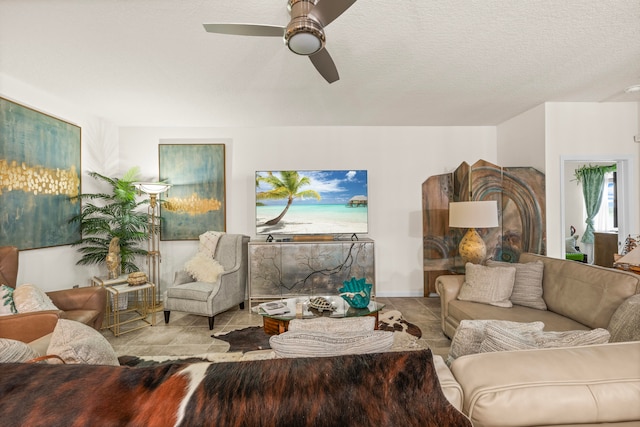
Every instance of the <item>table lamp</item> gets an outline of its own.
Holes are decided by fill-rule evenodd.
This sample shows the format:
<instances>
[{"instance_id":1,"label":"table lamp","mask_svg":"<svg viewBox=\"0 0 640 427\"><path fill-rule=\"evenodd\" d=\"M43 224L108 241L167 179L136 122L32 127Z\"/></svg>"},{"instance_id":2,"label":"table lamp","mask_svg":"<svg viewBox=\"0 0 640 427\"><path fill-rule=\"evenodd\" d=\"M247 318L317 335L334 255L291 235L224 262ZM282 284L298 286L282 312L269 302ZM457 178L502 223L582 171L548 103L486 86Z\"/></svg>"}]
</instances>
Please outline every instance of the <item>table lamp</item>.
<instances>
[{"instance_id":1,"label":"table lamp","mask_svg":"<svg viewBox=\"0 0 640 427\"><path fill-rule=\"evenodd\" d=\"M449 207L449 228L468 228L467 232L459 243L459 254L464 263L469 262L476 264L480 264L486 257L486 246L481 236L477 233L476 228L483 228L498 227L498 222L497 203L494 199L489 201L450 202Z\"/></svg>"}]
</instances>

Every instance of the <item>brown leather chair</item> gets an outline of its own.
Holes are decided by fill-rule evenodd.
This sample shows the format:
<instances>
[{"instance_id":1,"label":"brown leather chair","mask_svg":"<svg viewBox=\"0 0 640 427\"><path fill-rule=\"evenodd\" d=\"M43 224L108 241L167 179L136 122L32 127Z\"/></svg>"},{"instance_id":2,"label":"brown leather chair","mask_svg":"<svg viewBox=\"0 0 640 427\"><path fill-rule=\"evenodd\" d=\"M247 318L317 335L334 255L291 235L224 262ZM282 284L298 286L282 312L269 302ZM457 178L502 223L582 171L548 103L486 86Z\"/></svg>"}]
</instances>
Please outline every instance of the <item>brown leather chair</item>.
<instances>
[{"instance_id":1,"label":"brown leather chair","mask_svg":"<svg viewBox=\"0 0 640 427\"><path fill-rule=\"evenodd\" d=\"M53 331L58 319L63 318L78 321L88 325L97 330L101 328L106 306L106 290L101 287L84 287L48 292L46 293L60 311L45 311L26 313L21 313L5 316L0 316L0 338L6 338L29 342L41 337ZM11 287L16 288L19 259L19 253L17 248L12 246L0 246L0 284L5 284Z\"/></svg>"}]
</instances>

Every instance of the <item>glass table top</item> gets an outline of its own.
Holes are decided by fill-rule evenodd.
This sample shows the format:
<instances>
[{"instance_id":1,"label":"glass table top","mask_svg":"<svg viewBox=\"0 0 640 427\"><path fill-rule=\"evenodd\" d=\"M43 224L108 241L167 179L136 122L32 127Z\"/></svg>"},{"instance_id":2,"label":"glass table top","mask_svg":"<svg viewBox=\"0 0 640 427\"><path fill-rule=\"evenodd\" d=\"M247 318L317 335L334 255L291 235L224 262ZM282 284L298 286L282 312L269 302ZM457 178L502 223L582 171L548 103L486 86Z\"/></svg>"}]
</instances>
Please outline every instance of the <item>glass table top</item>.
<instances>
[{"instance_id":1,"label":"glass table top","mask_svg":"<svg viewBox=\"0 0 640 427\"><path fill-rule=\"evenodd\" d=\"M290 320L296 318L301 318L305 319L325 316L335 318L356 317L369 315L380 311L385 305L372 300L366 308L359 309L351 307L345 300L338 295L322 296L331 306L331 312L327 315L330 310L319 311L310 306L310 299L316 297L305 296L276 300L270 302L280 302L286 305L288 310L286 313L276 314L269 314L262 309L260 304L252 308L253 311L263 316L281 320Z\"/></svg>"}]
</instances>

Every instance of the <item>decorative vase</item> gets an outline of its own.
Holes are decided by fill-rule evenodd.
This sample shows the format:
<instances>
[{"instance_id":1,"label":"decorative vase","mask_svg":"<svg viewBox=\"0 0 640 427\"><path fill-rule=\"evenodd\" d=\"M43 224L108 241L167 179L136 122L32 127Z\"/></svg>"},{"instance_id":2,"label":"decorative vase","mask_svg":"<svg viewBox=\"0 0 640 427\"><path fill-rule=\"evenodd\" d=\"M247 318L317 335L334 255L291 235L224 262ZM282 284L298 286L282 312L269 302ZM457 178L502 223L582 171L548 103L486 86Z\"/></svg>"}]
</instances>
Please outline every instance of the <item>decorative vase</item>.
<instances>
[{"instance_id":1,"label":"decorative vase","mask_svg":"<svg viewBox=\"0 0 640 427\"><path fill-rule=\"evenodd\" d=\"M369 305L373 285L366 282L366 278L357 279L353 277L348 281L343 282L343 287L339 289L340 295L351 307L360 309L365 308Z\"/></svg>"}]
</instances>

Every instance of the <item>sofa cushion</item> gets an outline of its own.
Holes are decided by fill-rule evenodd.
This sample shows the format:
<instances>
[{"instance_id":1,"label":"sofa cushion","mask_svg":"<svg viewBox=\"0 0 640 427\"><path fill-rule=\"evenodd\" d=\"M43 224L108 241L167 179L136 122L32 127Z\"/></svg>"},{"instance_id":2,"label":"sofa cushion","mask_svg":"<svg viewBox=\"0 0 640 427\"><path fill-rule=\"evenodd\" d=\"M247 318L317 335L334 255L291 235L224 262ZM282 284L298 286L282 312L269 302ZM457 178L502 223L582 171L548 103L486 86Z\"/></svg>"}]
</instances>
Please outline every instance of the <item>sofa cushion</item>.
<instances>
[{"instance_id":1,"label":"sofa cushion","mask_svg":"<svg viewBox=\"0 0 640 427\"><path fill-rule=\"evenodd\" d=\"M8 285L2 284L0 287L0 315L8 315L18 313L14 302L13 295L14 289Z\"/></svg>"},{"instance_id":2,"label":"sofa cushion","mask_svg":"<svg viewBox=\"0 0 640 427\"><path fill-rule=\"evenodd\" d=\"M452 341L449 354L447 361L449 364L459 357L480 352L481 344L485 339L487 330L490 325L494 325L498 329L506 329L519 332L530 331L542 331L544 324L540 322L521 323L519 322L492 320L463 320L458 327Z\"/></svg>"},{"instance_id":3,"label":"sofa cushion","mask_svg":"<svg viewBox=\"0 0 640 427\"><path fill-rule=\"evenodd\" d=\"M393 331L377 331L343 332L333 332L329 333L308 331L294 332L290 331L270 337L270 345L277 357L323 357L353 354L380 353L389 350L393 344Z\"/></svg>"},{"instance_id":4,"label":"sofa cushion","mask_svg":"<svg viewBox=\"0 0 640 427\"><path fill-rule=\"evenodd\" d=\"M0 338L0 363L22 363L39 356L39 354L26 344L20 341L4 338Z\"/></svg>"},{"instance_id":5,"label":"sofa cushion","mask_svg":"<svg viewBox=\"0 0 640 427\"><path fill-rule=\"evenodd\" d=\"M609 341L610 333L605 329L596 329L589 331L581 330L577 331L545 332L541 330L519 330L494 324L489 324L486 329L485 338L480 346L480 352L486 352L530 349L541 348L570 347L595 344L603 344Z\"/></svg>"},{"instance_id":6,"label":"sofa cushion","mask_svg":"<svg viewBox=\"0 0 640 427\"><path fill-rule=\"evenodd\" d=\"M487 266L492 267L499 267L512 266L516 269L513 290L510 299L513 304L520 305L542 310L548 309L543 298L542 280L543 280L544 265L541 261L537 261L528 263L510 263L487 260Z\"/></svg>"},{"instance_id":7,"label":"sofa cushion","mask_svg":"<svg viewBox=\"0 0 640 427\"><path fill-rule=\"evenodd\" d=\"M636 341L640 341L640 294L627 298L618 308L613 315L609 324L608 329L611 334L610 342Z\"/></svg>"},{"instance_id":8,"label":"sofa cushion","mask_svg":"<svg viewBox=\"0 0 640 427\"><path fill-rule=\"evenodd\" d=\"M52 334L47 354L60 356L67 364L89 364L110 365L119 366L118 359L113 349L109 343L100 333L89 326L72 320L60 319L57 324Z\"/></svg>"},{"instance_id":9,"label":"sofa cushion","mask_svg":"<svg viewBox=\"0 0 640 427\"><path fill-rule=\"evenodd\" d=\"M629 297L640 292L640 276L618 270L558 259L527 253L522 253L519 262L532 262L538 260L544 262L543 287L544 299L549 310L574 320L593 329L607 327L615 310Z\"/></svg>"},{"instance_id":10,"label":"sofa cushion","mask_svg":"<svg viewBox=\"0 0 640 427\"><path fill-rule=\"evenodd\" d=\"M465 267L465 281L460 290L458 297L459 300L476 302L502 307L511 307L512 303L509 299L513 289L516 269L513 267L497 267L491 268L484 266L467 263Z\"/></svg>"},{"instance_id":11,"label":"sofa cushion","mask_svg":"<svg viewBox=\"0 0 640 427\"><path fill-rule=\"evenodd\" d=\"M23 284L18 286L13 293L14 302L17 310L20 314L21 313L50 310L58 310L58 309L51 300L48 295L36 286L29 284Z\"/></svg>"},{"instance_id":12,"label":"sofa cushion","mask_svg":"<svg viewBox=\"0 0 640 427\"><path fill-rule=\"evenodd\" d=\"M603 423L628 422L640 419L640 369L637 363L640 358L640 342L572 347L486 353L461 357L452 364L451 371L464 390L464 411L475 425L488 426L513 426L587 425Z\"/></svg>"}]
</instances>

